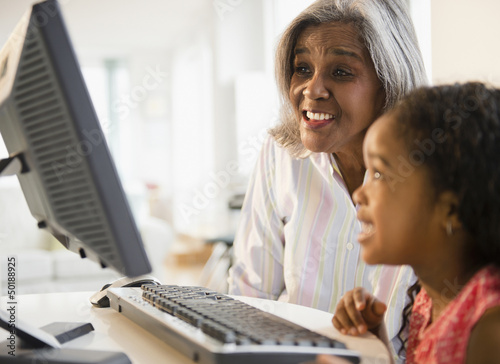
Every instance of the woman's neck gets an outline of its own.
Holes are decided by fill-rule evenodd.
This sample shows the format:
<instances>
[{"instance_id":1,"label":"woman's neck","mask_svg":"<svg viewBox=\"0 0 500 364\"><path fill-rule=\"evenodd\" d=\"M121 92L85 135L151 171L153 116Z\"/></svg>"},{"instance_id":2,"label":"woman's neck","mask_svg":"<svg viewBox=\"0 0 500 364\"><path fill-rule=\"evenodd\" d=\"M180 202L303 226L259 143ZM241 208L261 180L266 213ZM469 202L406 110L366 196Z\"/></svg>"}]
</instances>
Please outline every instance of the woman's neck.
<instances>
[{"instance_id":1,"label":"woman's neck","mask_svg":"<svg viewBox=\"0 0 500 364\"><path fill-rule=\"evenodd\" d=\"M360 187L363 182L366 169L363 162L362 153L361 155L342 153L333 153L333 156L341 173L343 179L345 183L350 196L352 197L353 192L359 187Z\"/></svg>"}]
</instances>

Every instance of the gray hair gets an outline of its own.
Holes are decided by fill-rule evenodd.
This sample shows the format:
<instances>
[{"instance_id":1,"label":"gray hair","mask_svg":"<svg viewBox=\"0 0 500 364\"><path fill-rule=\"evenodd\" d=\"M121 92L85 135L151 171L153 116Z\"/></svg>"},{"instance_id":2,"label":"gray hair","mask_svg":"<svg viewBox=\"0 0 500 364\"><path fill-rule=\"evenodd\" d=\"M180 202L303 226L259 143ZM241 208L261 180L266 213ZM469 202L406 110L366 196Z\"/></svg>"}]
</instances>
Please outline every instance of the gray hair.
<instances>
[{"instance_id":1,"label":"gray hair","mask_svg":"<svg viewBox=\"0 0 500 364\"><path fill-rule=\"evenodd\" d=\"M305 157L310 153L303 145L300 138L299 126L289 96L289 90L293 73L294 49L298 38L304 29L309 26L333 22L349 23L355 25L369 52L377 74L384 88L386 95L385 110L390 108L409 91L427 83L423 62L413 24L403 0L318 0L311 5L295 18L284 32L278 44L275 63L276 79L281 102L280 119L280 124L270 130L270 134L295 157Z\"/></svg>"}]
</instances>

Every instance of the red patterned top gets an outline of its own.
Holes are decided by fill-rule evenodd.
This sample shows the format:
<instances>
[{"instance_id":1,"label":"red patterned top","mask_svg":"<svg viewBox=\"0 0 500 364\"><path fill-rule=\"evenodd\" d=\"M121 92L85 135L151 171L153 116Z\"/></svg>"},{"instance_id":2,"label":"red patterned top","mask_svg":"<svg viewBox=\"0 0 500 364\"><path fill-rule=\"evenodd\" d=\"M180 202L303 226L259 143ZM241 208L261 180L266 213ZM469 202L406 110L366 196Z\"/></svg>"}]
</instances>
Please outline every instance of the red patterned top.
<instances>
[{"instance_id":1,"label":"red patterned top","mask_svg":"<svg viewBox=\"0 0 500 364\"><path fill-rule=\"evenodd\" d=\"M500 269L493 266L487 266L476 273L463 288L452 282L447 282L448 289L443 291L443 295L460 293L449 303L435 322L431 323L432 302L423 288L420 291L415 300L410 320L410 327L407 352L407 364L419 363L423 364L444 363L465 363L467 346L472 329L487 309L500 305Z\"/></svg>"}]
</instances>

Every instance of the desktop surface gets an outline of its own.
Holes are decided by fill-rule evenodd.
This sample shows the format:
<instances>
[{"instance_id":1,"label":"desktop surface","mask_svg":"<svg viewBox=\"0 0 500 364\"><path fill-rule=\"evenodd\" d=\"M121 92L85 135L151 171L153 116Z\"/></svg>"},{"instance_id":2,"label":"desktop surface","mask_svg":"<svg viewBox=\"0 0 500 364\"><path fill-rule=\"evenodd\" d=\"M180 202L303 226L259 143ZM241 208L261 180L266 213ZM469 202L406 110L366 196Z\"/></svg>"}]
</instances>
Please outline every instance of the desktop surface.
<instances>
[{"instance_id":1,"label":"desktop surface","mask_svg":"<svg viewBox=\"0 0 500 364\"><path fill-rule=\"evenodd\" d=\"M26 295L20 295L16 297L16 316L36 327L41 327L54 322L90 322L94 327L94 331L64 344L62 347L95 350L116 351L125 352L133 364L160 363L170 363L174 364L193 363L190 359L117 312L111 308L97 308L92 306L88 299L96 292L77 292L73 293L57 293ZM321 311L297 305L267 300L237 296L237 298L256 307L287 319L322 334L339 340L345 343L348 348L360 352L362 356L361 363L389 363L389 355L383 343L371 334L367 334L359 338L342 335L335 330L331 323L331 314ZM5 309L8 301L8 297L4 296L0 300L0 308ZM7 335L7 331L0 331Z\"/></svg>"}]
</instances>

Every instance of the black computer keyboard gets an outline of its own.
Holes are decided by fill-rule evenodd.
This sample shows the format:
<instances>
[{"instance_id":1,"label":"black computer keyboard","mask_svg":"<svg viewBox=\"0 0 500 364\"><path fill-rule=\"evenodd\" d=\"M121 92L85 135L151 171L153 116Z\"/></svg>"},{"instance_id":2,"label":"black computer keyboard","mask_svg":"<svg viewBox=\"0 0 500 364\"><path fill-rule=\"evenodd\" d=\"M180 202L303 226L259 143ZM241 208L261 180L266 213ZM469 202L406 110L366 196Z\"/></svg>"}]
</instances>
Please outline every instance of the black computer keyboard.
<instances>
[{"instance_id":1,"label":"black computer keyboard","mask_svg":"<svg viewBox=\"0 0 500 364\"><path fill-rule=\"evenodd\" d=\"M140 288L125 288L111 289L108 295L112 307L198 363L301 363L313 360L318 353L341 356L353 363L360 363L359 353L347 349L343 343L319 334L277 316L254 307L241 301L220 293L201 287L166 285L144 285Z\"/></svg>"}]
</instances>

